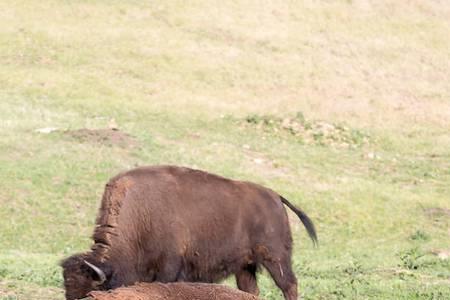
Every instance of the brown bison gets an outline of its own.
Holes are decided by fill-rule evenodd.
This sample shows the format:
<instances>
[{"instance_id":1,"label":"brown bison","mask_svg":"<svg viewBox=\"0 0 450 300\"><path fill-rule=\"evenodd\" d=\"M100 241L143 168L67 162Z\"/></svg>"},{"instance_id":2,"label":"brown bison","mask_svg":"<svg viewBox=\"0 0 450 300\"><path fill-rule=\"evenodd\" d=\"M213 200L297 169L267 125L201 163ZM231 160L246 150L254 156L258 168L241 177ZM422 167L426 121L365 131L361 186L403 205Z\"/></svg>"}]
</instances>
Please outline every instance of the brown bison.
<instances>
[{"instance_id":1,"label":"brown bison","mask_svg":"<svg viewBox=\"0 0 450 300\"><path fill-rule=\"evenodd\" d=\"M137 168L113 177L106 185L93 236L94 243L89 252L73 255L62 262L66 300L84 298L90 291L112 289L137 282L173 282L180 281L214 283L234 273L239 289L257 295L259 291L256 280L256 272L261 265L266 268L287 300L297 299L297 281L291 267L292 239L288 219L283 203L297 214L313 241L317 241L314 225L306 214L272 190L253 183L232 180L197 170L172 166L154 166Z\"/></svg>"},{"instance_id":2,"label":"brown bison","mask_svg":"<svg viewBox=\"0 0 450 300\"><path fill-rule=\"evenodd\" d=\"M195 283L186 283L178 282L165 284L159 283L140 283L132 286L120 288L106 292L107 291L93 291L88 294L90 300L213 300L259 300L256 296L222 285L217 284Z\"/></svg>"}]
</instances>

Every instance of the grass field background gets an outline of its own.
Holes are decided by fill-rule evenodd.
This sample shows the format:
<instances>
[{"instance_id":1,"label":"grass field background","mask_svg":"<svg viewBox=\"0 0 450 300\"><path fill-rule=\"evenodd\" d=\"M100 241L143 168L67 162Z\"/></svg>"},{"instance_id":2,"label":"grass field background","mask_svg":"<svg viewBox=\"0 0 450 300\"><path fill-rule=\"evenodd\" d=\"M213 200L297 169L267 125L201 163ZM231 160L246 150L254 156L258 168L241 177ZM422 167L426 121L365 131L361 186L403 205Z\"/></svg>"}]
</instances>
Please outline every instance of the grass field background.
<instances>
[{"instance_id":1,"label":"grass field background","mask_svg":"<svg viewBox=\"0 0 450 300\"><path fill-rule=\"evenodd\" d=\"M0 299L63 299L60 259L88 248L99 203L106 180L120 171L145 164L175 164L198 168L230 177L258 182L274 189L306 211L317 225L320 247L314 250L300 223L290 214L295 240L294 268L299 280L299 289L304 299L450 299L450 107L450 5L445 1L367 1L110 1L0 1ZM281 299L281 294L265 272L258 279L264 299Z\"/></svg>"}]
</instances>

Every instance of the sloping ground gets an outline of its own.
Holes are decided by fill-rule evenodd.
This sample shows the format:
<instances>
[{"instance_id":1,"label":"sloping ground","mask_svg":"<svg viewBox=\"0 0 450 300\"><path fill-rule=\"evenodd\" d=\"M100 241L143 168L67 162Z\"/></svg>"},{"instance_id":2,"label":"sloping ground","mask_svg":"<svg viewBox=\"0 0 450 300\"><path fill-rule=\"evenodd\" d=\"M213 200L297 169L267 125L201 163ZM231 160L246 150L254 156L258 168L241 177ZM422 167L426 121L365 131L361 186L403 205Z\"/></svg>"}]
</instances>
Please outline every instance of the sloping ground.
<instances>
[{"instance_id":1,"label":"sloping ground","mask_svg":"<svg viewBox=\"0 0 450 300\"><path fill-rule=\"evenodd\" d=\"M256 1L186 3L166 0L164 4L133 1L86 1L76 2L40 1L2 2L0 13L4 24L1 36L2 68L0 75L2 86L25 96L45 96L62 101L69 98L73 106L85 106L86 99L100 99L95 106L108 104L138 103L158 110L204 112L216 115L227 113L280 113L302 111L313 118L348 120L360 126L400 127L420 123L449 124L450 114L448 104L449 95L450 41L446 38L450 29L448 4L444 1L381 1L358 0L296 3L286 1L266 1L263 6Z\"/></svg>"},{"instance_id":2,"label":"sloping ground","mask_svg":"<svg viewBox=\"0 0 450 300\"><path fill-rule=\"evenodd\" d=\"M450 220L448 216L450 187L450 38L450 6L444 1L264 1L241 1L190 3L182 1L94 1L4 1L0 3L0 216L0 299L62 299L62 280L58 263L61 258L88 248L98 205L106 180L118 172L138 165L170 163L200 168L226 176L259 182L276 190L308 213L317 225L320 247L313 249L296 217L290 215L295 239L294 267L304 299L450 299L449 277ZM266 274L258 278L264 299L278 299L282 296ZM40 132L53 127L57 132Z\"/></svg>"}]
</instances>

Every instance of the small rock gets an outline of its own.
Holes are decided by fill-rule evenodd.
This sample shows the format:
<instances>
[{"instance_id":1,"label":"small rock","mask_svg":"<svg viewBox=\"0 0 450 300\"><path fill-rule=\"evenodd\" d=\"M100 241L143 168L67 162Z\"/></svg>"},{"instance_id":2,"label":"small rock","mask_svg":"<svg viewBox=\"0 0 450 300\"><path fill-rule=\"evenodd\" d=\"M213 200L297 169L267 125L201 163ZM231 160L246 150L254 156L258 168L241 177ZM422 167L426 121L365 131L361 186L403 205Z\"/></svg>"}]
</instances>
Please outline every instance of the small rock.
<instances>
[{"instance_id":1,"label":"small rock","mask_svg":"<svg viewBox=\"0 0 450 300\"><path fill-rule=\"evenodd\" d=\"M324 130L327 131L333 131L335 128L335 126L329 123L325 122L319 122L318 125L320 127Z\"/></svg>"},{"instance_id":2,"label":"small rock","mask_svg":"<svg viewBox=\"0 0 450 300\"><path fill-rule=\"evenodd\" d=\"M291 124L289 123L291 123L289 118L285 118L284 120L283 118L282 125L281 123L282 128L288 129L289 128Z\"/></svg>"},{"instance_id":3,"label":"small rock","mask_svg":"<svg viewBox=\"0 0 450 300\"><path fill-rule=\"evenodd\" d=\"M254 158L254 162L257 164L261 164L265 161L264 160L260 158L256 158L255 160Z\"/></svg>"},{"instance_id":4,"label":"small rock","mask_svg":"<svg viewBox=\"0 0 450 300\"><path fill-rule=\"evenodd\" d=\"M35 132L47 134L58 130L57 128L53 127L48 127L44 128L40 128L35 130Z\"/></svg>"},{"instance_id":5,"label":"small rock","mask_svg":"<svg viewBox=\"0 0 450 300\"><path fill-rule=\"evenodd\" d=\"M108 129L109 128L113 130L118 130L118 126L114 118L110 120L108 125Z\"/></svg>"},{"instance_id":6,"label":"small rock","mask_svg":"<svg viewBox=\"0 0 450 300\"><path fill-rule=\"evenodd\" d=\"M432 253L442 260L446 260L450 258L450 251L448 250L436 249L438 250L432 250L431 253Z\"/></svg>"},{"instance_id":7,"label":"small rock","mask_svg":"<svg viewBox=\"0 0 450 300\"><path fill-rule=\"evenodd\" d=\"M247 150L249 150L250 149L250 145L246 144L245 143L242 147Z\"/></svg>"}]
</instances>

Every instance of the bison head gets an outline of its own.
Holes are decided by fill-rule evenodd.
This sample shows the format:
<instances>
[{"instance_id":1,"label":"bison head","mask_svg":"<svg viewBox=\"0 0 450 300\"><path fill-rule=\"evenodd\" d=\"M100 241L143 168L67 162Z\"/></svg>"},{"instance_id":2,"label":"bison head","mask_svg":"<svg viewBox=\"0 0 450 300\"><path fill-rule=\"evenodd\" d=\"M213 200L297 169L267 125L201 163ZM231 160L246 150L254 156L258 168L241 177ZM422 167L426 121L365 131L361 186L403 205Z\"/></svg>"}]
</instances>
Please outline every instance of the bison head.
<instances>
[{"instance_id":1,"label":"bison head","mask_svg":"<svg viewBox=\"0 0 450 300\"><path fill-rule=\"evenodd\" d=\"M101 290L106 289L106 283L108 276L112 273L106 271L106 267L88 254L76 254L62 261L61 266L63 269L64 285L66 293L65 295L67 300L80 299L86 297L89 292L95 290Z\"/></svg>"}]
</instances>

